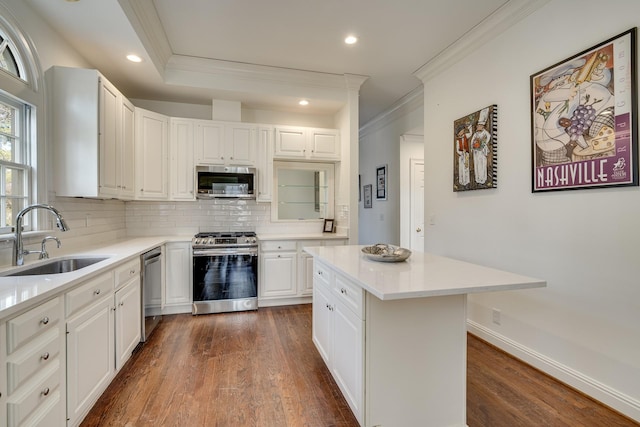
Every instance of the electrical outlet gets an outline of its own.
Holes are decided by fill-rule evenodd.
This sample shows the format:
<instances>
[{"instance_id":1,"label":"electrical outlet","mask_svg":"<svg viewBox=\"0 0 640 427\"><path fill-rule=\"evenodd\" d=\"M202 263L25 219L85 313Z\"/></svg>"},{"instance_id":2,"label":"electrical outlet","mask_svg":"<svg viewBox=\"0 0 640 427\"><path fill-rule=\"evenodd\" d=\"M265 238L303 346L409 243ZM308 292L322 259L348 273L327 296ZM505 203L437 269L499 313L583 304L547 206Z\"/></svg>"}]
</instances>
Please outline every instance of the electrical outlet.
<instances>
[{"instance_id":1,"label":"electrical outlet","mask_svg":"<svg viewBox=\"0 0 640 427\"><path fill-rule=\"evenodd\" d=\"M492 319L494 324L501 325L501 311L498 309L494 308L493 310L492 308Z\"/></svg>"}]
</instances>

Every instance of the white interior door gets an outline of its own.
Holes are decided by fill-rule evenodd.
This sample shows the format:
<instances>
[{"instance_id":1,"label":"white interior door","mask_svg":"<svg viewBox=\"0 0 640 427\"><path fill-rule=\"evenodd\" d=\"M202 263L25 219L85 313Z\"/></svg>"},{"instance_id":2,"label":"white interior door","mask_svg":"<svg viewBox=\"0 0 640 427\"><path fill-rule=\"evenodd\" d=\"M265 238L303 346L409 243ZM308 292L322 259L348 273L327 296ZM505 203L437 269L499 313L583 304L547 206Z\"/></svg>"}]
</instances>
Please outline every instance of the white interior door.
<instances>
[{"instance_id":1,"label":"white interior door","mask_svg":"<svg viewBox=\"0 0 640 427\"><path fill-rule=\"evenodd\" d=\"M424 237L424 160L411 159L410 168L410 210L411 214L410 219L411 251L417 251L424 252L425 248Z\"/></svg>"}]
</instances>

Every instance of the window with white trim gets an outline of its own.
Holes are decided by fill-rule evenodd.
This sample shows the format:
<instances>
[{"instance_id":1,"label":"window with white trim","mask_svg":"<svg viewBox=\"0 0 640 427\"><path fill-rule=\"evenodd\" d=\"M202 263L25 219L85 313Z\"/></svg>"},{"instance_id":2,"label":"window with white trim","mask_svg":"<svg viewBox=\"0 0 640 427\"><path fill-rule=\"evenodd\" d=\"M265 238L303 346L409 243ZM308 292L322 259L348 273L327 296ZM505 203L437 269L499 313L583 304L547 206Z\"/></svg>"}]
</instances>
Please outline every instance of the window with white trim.
<instances>
[{"instance_id":1,"label":"window with white trim","mask_svg":"<svg viewBox=\"0 0 640 427\"><path fill-rule=\"evenodd\" d=\"M30 123L29 116L31 111L29 106L15 101L5 96L0 93L0 232L10 232L17 213L28 205L30 184L29 179L31 173L28 139L29 134L27 124ZM28 229L26 223L24 229Z\"/></svg>"},{"instance_id":2,"label":"window with white trim","mask_svg":"<svg viewBox=\"0 0 640 427\"><path fill-rule=\"evenodd\" d=\"M0 63L0 84L0 234L10 233L15 222L15 218L18 212L31 203L33 190L32 181L33 169L31 149L35 149L32 136L32 127L35 123L35 108L28 103L21 100L11 93L11 89L5 88L3 82L16 78L28 87L32 87L23 59L23 52L28 51L24 45L22 50L10 34L17 34L18 41L23 40L16 31L4 18L0 17ZM29 215L23 221L24 230L32 230L31 219Z\"/></svg>"}]
</instances>

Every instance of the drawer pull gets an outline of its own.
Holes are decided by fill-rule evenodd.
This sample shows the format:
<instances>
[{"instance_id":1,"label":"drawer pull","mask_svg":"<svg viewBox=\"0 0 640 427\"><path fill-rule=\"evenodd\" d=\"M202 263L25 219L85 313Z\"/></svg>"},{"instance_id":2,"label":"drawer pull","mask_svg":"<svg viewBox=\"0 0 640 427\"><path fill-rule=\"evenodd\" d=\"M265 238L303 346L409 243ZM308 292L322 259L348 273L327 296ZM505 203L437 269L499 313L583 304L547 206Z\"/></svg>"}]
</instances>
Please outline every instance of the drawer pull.
<instances>
[{"instance_id":1,"label":"drawer pull","mask_svg":"<svg viewBox=\"0 0 640 427\"><path fill-rule=\"evenodd\" d=\"M41 321L42 324L47 325L49 322L50 321L48 317L46 316L42 318Z\"/></svg>"},{"instance_id":2,"label":"drawer pull","mask_svg":"<svg viewBox=\"0 0 640 427\"><path fill-rule=\"evenodd\" d=\"M321 276L322 276L322 271L318 271L318 275Z\"/></svg>"},{"instance_id":3,"label":"drawer pull","mask_svg":"<svg viewBox=\"0 0 640 427\"><path fill-rule=\"evenodd\" d=\"M45 396L46 396L50 393L50 389L47 387L46 387L42 390L41 394Z\"/></svg>"},{"instance_id":4,"label":"drawer pull","mask_svg":"<svg viewBox=\"0 0 640 427\"><path fill-rule=\"evenodd\" d=\"M131 275L135 274L135 270L133 269L131 270L130 271L130 275Z\"/></svg>"},{"instance_id":5,"label":"drawer pull","mask_svg":"<svg viewBox=\"0 0 640 427\"><path fill-rule=\"evenodd\" d=\"M341 288L340 291L341 293L345 295L347 294L347 290L345 288Z\"/></svg>"},{"instance_id":6,"label":"drawer pull","mask_svg":"<svg viewBox=\"0 0 640 427\"><path fill-rule=\"evenodd\" d=\"M94 295L98 295L102 292L101 291L100 289L96 289L94 292Z\"/></svg>"},{"instance_id":7,"label":"drawer pull","mask_svg":"<svg viewBox=\"0 0 640 427\"><path fill-rule=\"evenodd\" d=\"M45 360L45 361L49 359L50 356L49 352L44 352L46 353L42 354L41 359Z\"/></svg>"},{"instance_id":8,"label":"drawer pull","mask_svg":"<svg viewBox=\"0 0 640 427\"><path fill-rule=\"evenodd\" d=\"M121 306L124 306L124 302L120 302L119 305L119 306L123 307Z\"/></svg>"}]
</instances>

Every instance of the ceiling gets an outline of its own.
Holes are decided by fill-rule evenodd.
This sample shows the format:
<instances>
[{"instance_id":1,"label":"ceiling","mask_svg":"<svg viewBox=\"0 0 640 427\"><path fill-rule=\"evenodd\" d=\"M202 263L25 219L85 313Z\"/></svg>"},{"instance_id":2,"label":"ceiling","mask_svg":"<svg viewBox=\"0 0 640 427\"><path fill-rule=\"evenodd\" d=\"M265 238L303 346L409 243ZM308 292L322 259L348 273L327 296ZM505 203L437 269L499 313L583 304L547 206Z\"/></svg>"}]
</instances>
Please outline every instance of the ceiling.
<instances>
[{"instance_id":1,"label":"ceiling","mask_svg":"<svg viewBox=\"0 0 640 427\"><path fill-rule=\"evenodd\" d=\"M129 98L211 105L212 99L239 101L247 108L270 109L317 114L331 114L344 105L346 81L361 83L359 104L360 125L365 124L422 84L413 73L505 4L507 0L225 0L24 0L94 66L98 69ZM135 53L143 58L143 63L135 64L124 59L128 53ZM342 41L350 33L359 38L355 45L347 45ZM303 97L311 101L307 107L299 107L296 102Z\"/></svg>"}]
</instances>

